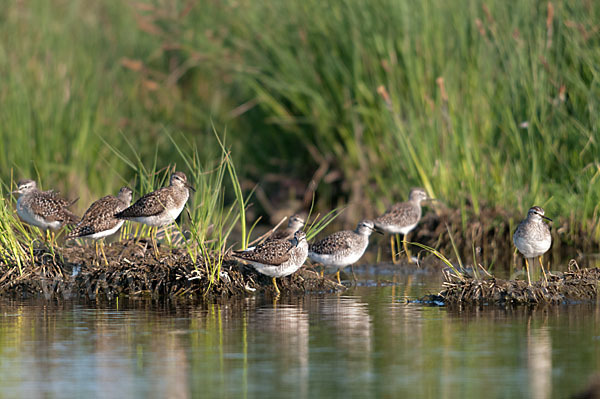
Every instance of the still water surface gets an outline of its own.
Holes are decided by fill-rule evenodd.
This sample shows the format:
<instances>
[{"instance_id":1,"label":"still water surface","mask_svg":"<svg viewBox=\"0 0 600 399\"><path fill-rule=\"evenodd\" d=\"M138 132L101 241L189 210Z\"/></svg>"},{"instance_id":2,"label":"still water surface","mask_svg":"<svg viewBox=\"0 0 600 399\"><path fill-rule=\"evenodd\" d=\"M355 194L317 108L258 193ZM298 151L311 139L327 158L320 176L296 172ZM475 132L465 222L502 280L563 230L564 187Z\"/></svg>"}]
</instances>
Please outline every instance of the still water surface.
<instances>
[{"instance_id":1,"label":"still water surface","mask_svg":"<svg viewBox=\"0 0 600 399\"><path fill-rule=\"evenodd\" d=\"M595 304L569 305L532 310L523 307L510 310L491 308L461 310L405 303L406 297L413 298L439 291L440 277L421 273L406 275L384 274L375 278L367 273L359 274L360 285L341 294L313 294L300 297L282 297L279 301L259 296L220 303L198 304L136 300L102 303L29 301L0 301L0 397L110 397L186 398L191 397L300 397L481 398L564 398L585 386L590 375L600 368L600 314ZM378 279L388 282L379 286L373 283Z\"/></svg>"}]
</instances>

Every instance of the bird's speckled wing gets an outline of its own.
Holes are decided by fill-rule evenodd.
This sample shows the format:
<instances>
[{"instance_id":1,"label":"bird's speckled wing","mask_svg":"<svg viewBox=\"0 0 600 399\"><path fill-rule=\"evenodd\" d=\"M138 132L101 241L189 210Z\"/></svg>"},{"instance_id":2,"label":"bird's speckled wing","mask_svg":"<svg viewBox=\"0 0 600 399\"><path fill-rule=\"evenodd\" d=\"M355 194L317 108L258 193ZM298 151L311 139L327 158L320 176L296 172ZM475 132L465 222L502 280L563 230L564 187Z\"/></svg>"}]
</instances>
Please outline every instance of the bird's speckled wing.
<instances>
[{"instance_id":1,"label":"bird's speckled wing","mask_svg":"<svg viewBox=\"0 0 600 399\"><path fill-rule=\"evenodd\" d=\"M324 255L331 254L342 251L342 250L351 249L350 237L352 233L351 231L341 231L330 235L319 241L310 245L309 246L309 251L315 253Z\"/></svg>"},{"instance_id":2,"label":"bird's speckled wing","mask_svg":"<svg viewBox=\"0 0 600 399\"><path fill-rule=\"evenodd\" d=\"M236 251L234 256L240 259L257 262L268 265L279 265L290 259L290 252L294 245L290 240L272 240L256 246L254 250L250 251Z\"/></svg>"},{"instance_id":3,"label":"bird's speckled wing","mask_svg":"<svg viewBox=\"0 0 600 399\"><path fill-rule=\"evenodd\" d=\"M408 226L418 223L421 215L420 208L415 206L408 202L403 202L401 203L397 203L392 206L382 215L374 220L375 226L382 225L388 225L392 224L395 225L400 224Z\"/></svg>"},{"instance_id":4,"label":"bird's speckled wing","mask_svg":"<svg viewBox=\"0 0 600 399\"><path fill-rule=\"evenodd\" d=\"M79 199L73 200L75 201L70 201L60 196L60 192L52 190L48 190L48 191L41 192L42 194L51 198L64 207L68 207L74 204Z\"/></svg>"},{"instance_id":5,"label":"bird's speckled wing","mask_svg":"<svg viewBox=\"0 0 600 399\"><path fill-rule=\"evenodd\" d=\"M115 214L125 209L128 206L123 201L113 196L106 196L94 202L84 214L81 221L68 236L71 237L80 237L106 231L114 228L122 221L116 218Z\"/></svg>"},{"instance_id":6,"label":"bird's speckled wing","mask_svg":"<svg viewBox=\"0 0 600 399\"><path fill-rule=\"evenodd\" d=\"M156 191L147 194L138 199L133 205L118 213L116 216L120 218L145 217L154 216L162 213L169 204L169 191L167 186Z\"/></svg>"},{"instance_id":7,"label":"bird's speckled wing","mask_svg":"<svg viewBox=\"0 0 600 399\"><path fill-rule=\"evenodd\" d=\"M60 197L54 192L49 194L41 192L39 194L34 196L29 202L29 206L32 212L40 216L49 222L53 222L56 221L66 223L75 223L80 219L66 208L68 206L72 204L70 202Z\"/></svg>"}]
</instances>

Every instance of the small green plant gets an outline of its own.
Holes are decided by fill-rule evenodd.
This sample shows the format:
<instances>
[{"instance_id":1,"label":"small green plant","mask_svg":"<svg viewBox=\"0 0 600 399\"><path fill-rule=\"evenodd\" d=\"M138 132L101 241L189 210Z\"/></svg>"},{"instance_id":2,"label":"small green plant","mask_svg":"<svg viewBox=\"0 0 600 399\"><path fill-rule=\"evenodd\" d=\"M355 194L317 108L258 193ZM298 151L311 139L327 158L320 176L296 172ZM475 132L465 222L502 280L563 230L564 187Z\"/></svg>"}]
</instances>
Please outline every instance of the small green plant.
<instances>
[{"instance_id":1,"label":"small green plant","mask_svg":"<svg viewBox=\"0 0 600 399\"><path fill-rule=\"evenodd\" d=\"M436 249L426 245L416 242L409 242L408 244L417 246L429 252L434 255L447 265L461 281L464 281L463 273L461 272L462 268L459 270L452 262Z\"/></svg>"},{"instance_id":2,"label":"small green plant","mask_svg":"<svg viewBox=\"0 0 600 399\"><path fill-rule=\"evenodd\" d=\"M0 197L0 256L3 264L10 267L14 265L18 267L19 274L22 274L24 266L31 263L33 248L33 239L23 227L21 223L17 218L14 211L9 202Z\"/></svg>"},{"instance_id":3,"label":"small green plant","mask_svg":"<svg viewBox=\"0 0 600 399\"><path fill-rule=\"evenodd\" d=\"M197 148L191 143L187 143L190 152L185 152L170 135L173 144L190 174L189 180L196 189L189 201L188 208L189 221L188 225L190 240L185 240L186 249L190 257L196 265L202 263L212 285L219 278L224 258L228 248L228 239L238 222L243 221L245 216L245 201L241 195L241 188L229 152L215 130L214 134L221 148L221 155L216 163L203 161ZM235 201L229 205L225 205L225 175L230 177L235 193ZM242 233L245 233L245 223L242 222Z\"/></svg>"},{"instance_id":4,"label":"small green plant","mask_svg":"<svg viewBox=\"0 0 600 399\"><path fill-rule=\"evenodd\" d=\"M337 208L332 210L326 214L321 218L319 213L316 215L313 220L309 225L307 222L305 229L307 240L310 241L314 238L326 227L344 211Z\"/></svg>"}]
</instances>

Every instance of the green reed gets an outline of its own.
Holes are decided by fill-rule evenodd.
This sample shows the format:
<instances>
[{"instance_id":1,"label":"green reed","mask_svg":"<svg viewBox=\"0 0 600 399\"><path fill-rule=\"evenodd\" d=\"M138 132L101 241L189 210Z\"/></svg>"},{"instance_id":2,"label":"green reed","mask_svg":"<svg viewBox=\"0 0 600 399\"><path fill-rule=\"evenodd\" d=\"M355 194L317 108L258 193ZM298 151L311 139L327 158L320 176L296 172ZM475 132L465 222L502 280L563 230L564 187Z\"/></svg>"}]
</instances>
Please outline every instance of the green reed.
<instances>
[{"instance_id":1,"label":"green reed","mask_svg":"<svg viewBox=\"0 0 600 399\"><path fill-rule=\"evenodd\" d=\"M474 0L459 4L428 0L421 2L387 0L324 2L310 1L221 3L191 9L186 16L169 20L156 15L153 20L190 32L197 20L220 27L206 35L182 35L179 55L190 61L195 51L215 60L211 67L227 74L252 103L248 113L241 116L255 125L251 136L231 129L230 136L246 145L245 159L267 170L270 164L288 164L284 169L300 175L326 161L341 174L345 195L360 205L369 206L365 193L380 211L388 201L404 198L411 185L422 185L434 196L448 200L452 206L471 206L477 214L482 206L495 204L522 211L535 203L545 203L550 213L566 216L573 208L583 218L592 217L598 210L600 186L594 178L599 168L598 111L600 89L596 81L600 56L595 40L595 16L600 14L599 4L525 1L517 3ZM326 184L319 185L321 207L335 195ZM205 67L198 65L188 71L202 73Z\"/></svg>"},{"instance_id":2,"label":"green reed","mask_svg":"<svg viewBox=\"0 0 600 399\"><path fill-rule=\"evenodd\" d=\"M40 230L36 228L30 229L25 227L18 217L14 209L14 201L11 200L10 191L7 193L4 189L0 189L0 258L4 266L9 267L17 267L20 275L22 274L25 266L34 264L34 242L42 238ZM52 245L49 251L53 251Z\"/></svg>"},{"instance_id":3,"label":"green reed","mask_svg":"<svg viewBox=\"0 0 600 399\"><path fill-rule=\"evenodd\" d=\"M499 205L522 213L533 204L544 204L548 213L599 237L600 169L599 77L600 54L596 29L600 2L468 0L464 2L381 0L225 2L196 3L147 1L132 4L111 0L91 4L34 0L24 6L13 2L0 10L0 75L4 77L0 113L0 176L6 182L12 167L18 177L38 178L41 184L81 198L75 207L80 214L88 203L136 177L141 163L153 171L182 161L177 148L192 143L204 160L221 150L212 137L213 125L221 132L226 125L234 163L245 167L226 172L236 181L258 181L273 171L306 184L316 175L317 210L324 213L342 203L364 212L382 211L391 202L403 199L411 186L424 186L431 195L464 210ZM246 194L233 189L241 210L246 208ZM122 160L110 147L135 160L135 169ZM247 227L243 226L243 245L247 244ZM274 184L269 195L285 185ZM133 147L140 160L131 157ZM142 186L159 182L137 182Z\"/></svg>"}]
</instances>

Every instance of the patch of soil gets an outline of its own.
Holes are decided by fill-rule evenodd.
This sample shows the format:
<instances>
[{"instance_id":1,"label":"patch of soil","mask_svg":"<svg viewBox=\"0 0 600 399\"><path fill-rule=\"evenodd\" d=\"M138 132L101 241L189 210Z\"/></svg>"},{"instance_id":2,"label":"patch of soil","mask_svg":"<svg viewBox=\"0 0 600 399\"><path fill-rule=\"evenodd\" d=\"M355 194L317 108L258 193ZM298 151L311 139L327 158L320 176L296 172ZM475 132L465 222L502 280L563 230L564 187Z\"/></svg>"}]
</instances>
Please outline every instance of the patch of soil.
<instances>
[{"instance_id":1,"label":"patch of soil","mask_svg":"<svg viewBox=\"0 0 600 399\"><path fill-rule=\"evenodd\" d=\"M143 239L138 241L131 240L114 243L105 247L108 267L102 258L97 259L94 246L79 246L56 249L54 255L46 246L36 250L35 264L26 266L21 275L16 267L10 268L0 279L0 296L22 297L69 298L91 299L102 298L111 299L119 295L151 297L155 299L167 297L215 297L241 295L250 295L256 292L264 292L274 295L275 291L270 278L255 271L252 267L243 265L231 260L225 260L219 276L211 276L203 263L195 264L185 250L177 248L169 249L160 246L158 259L150 242ZM292 275L276 281L283 294L291 292L329 291L341 290L345 288L331 280L322 278L313 271L302 269Z\"/></svg>"},{"instance_id":2,"label":"patch of soil","mask_svg":"<svg viewBox=\"0 0 600 399\"><path fill-rule=\"evenodd\" d=\"M447 280L443 284L444 289L440 292L438 296L424 299L424 301L440 301L447 305L473 304L518 305L551 304L559 304L579 302L588 302L597 300L598 286L600 279L600 269L596 268L588 269L571 268L566 272L548 274L548 284L542 281L534 282L531 287L525 280L503 280L492 277L484 279L477 279L469 277L459 277L453 274L447 275Z\"/></svg>"}]
</instances>

